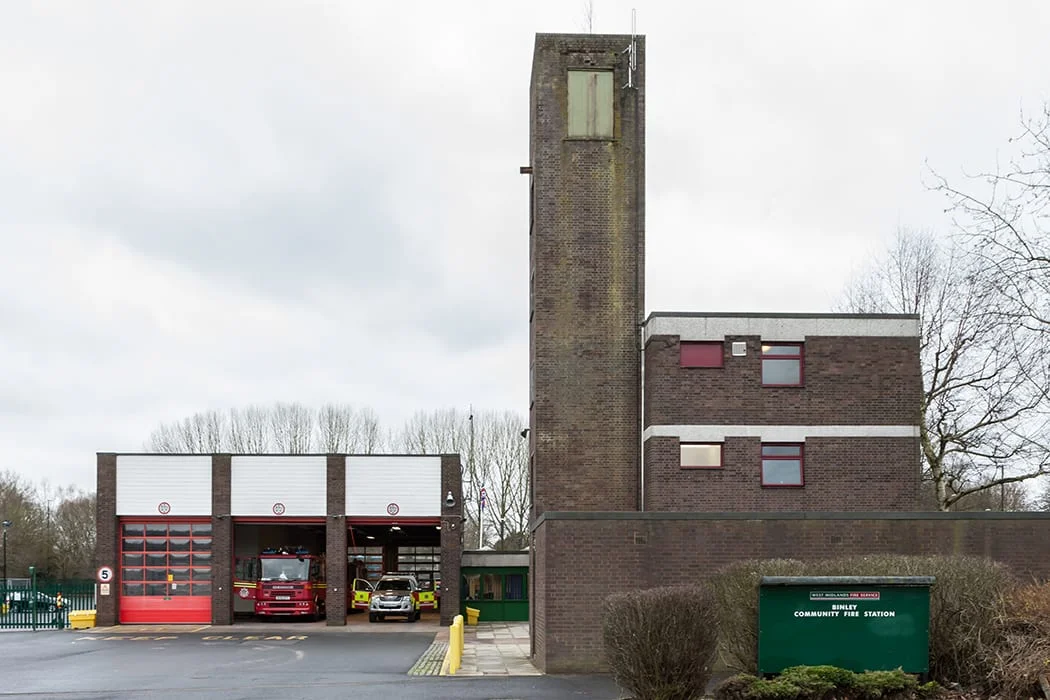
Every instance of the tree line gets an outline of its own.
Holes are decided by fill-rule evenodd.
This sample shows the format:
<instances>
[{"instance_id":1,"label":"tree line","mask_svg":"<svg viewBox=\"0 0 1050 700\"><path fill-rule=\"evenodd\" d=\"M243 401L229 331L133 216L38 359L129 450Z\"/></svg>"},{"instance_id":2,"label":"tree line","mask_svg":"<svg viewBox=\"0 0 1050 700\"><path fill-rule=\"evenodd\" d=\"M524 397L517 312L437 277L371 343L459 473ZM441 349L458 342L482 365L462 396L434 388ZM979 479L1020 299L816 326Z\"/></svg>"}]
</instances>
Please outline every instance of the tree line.
<instances>
[{"instance_id":1,"label":"tree line","mask_svg":"<svg viewBox=\"0 0 1050 700\"><path fill-rule=\"evenodd\" d=\"M487 546L502 550L521 549L527 544L530 503L529 493L528 444L522 433L527 423L519 414L509 411L461 411L453 408L416 413L399 428L384 431L374 411L346 404L328 404L315 409L299 403L279 403L196 413L179 421L159 425L147 439L145 450L158 453L206 453L225 452L249 454L271 453L430 454L460 454L462 464L466 547ZM486 504L483 511L480 502L480 488L486 488Z\"/></svg>"},{"instance_id":2,"label":"tree line","mask_svg":"<svg viewBox=\"0 0 1050 700\"><path fill-rule=\"evenodd\" d=\"M95 495L72 487L56 487L46 480L36 485L11 471L0 472L0 520L9 523L6 527L6 552L0 552L6 558L7 578L12 579L28 578L30 566L35 566L38 577L59 580L94 578L95 530Z\"/></svg>"}]
</instances>

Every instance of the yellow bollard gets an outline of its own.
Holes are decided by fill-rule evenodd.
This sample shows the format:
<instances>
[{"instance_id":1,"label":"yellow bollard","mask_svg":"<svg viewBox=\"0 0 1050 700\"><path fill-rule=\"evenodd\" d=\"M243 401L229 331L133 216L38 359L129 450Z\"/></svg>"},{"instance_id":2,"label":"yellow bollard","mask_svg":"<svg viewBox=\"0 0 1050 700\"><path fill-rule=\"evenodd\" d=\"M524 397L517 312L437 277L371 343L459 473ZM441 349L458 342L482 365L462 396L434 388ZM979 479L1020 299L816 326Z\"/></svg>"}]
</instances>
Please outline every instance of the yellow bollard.
<instances>
[{"instance_id":1,"label":"yellow bollard","mask_svg":"<svg viewBox=\"0 0 1050 700\"><path fill-rule=\"evenodd\" d=\"M461 666L464 642L463 631L463 615L456 615L450 629L449 660L449 673L453 676Z\"/></svg>"}]
</instances>

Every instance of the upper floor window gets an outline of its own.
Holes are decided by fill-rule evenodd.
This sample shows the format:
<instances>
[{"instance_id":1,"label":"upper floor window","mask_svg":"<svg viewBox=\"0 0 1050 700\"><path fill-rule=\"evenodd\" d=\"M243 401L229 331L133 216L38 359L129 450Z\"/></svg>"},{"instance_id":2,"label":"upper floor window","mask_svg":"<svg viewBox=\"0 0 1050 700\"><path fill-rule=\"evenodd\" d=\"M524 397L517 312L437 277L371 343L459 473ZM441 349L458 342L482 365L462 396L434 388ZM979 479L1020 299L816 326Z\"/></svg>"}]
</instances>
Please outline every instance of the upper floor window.
<instances>
[{"instance_id":1,"label":"upper floor window","mask_svg":"<svg viewBox=\"0 0 1050 700\"><path fill-rule=\"evenodd\" d=\"M719 468L723 467L722 456L722 445L718 443L680 443L681 458L680 465L682 469L689 468L699 469L708 468Z\"/></svg>"},{"instance_id":2,"label":"upper floor window","mask_svg":"<svg viewBox=\"0 0 1050 700\"><path fill-rule=\"evenodd\" d=\"M762 386L803 386L803 345L799 343L793 344L762 344Z\"/></svg>"},{"instance_id":3,"label":"upper floor window","mask_svg":"<svg viewBox=\"0 0 1050 700\"><path fill-rule=\"evenodd\" d=\"M723 366L723 342L680 342L680 367L689 367L719 368Z\"/></svg>"},{"instance_id":4,"label":"upper floor window","mask_svg":"<svg viewBox=\"0 0 1050 700\"><path fill-rule=\"evenodd\" d=\"M762 486L804 486L803 465L803 444L763 444L761 448L762 474Z\"/></svg>"},{"instance_id":5,"label":"upper floor window","mask_svg":"<svg viewBox=\"0 0 1050 700\"><path fill-rule=\"evenodd\" d=\"M613 73L609 71L572 70L568 72L568 137L601 139L613 137Z\"/></svg>"}]
</instances>

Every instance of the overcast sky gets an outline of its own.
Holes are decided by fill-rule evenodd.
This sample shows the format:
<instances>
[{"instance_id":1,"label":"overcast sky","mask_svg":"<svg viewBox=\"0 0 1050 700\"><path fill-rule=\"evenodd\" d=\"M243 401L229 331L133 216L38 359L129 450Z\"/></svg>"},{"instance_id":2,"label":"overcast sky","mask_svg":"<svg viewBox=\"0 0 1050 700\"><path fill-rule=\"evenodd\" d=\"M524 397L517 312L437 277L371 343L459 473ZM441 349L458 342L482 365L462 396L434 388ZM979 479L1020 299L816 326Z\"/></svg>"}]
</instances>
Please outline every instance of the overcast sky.
<instances>
[{"instance_id":1,"label":"overcast sky","mask_svg":"<svg viewBox=\"0 0 1050 700\"><path fill-rule=\"evenodd\" d=\"M0 469L93 489L96 451L138 451L154 426L195 412L277 401L344 402L374 409L388 429L418 410L452 407L527 411L527 178L517 173L528 157L528 90L534 33L584 30L582 1L476 2L25 2L1 0L0 27ZM630 7L638 7L638 31L647 35L647 311L829 311L853 270L901 225L945 228L943 202L922 185L926 162L949 176L992 166L1017 128L1019 112L1050 96L1050 2L619 2L595 0L594 32L630 33Z\"/></svg>"}]
</instances>

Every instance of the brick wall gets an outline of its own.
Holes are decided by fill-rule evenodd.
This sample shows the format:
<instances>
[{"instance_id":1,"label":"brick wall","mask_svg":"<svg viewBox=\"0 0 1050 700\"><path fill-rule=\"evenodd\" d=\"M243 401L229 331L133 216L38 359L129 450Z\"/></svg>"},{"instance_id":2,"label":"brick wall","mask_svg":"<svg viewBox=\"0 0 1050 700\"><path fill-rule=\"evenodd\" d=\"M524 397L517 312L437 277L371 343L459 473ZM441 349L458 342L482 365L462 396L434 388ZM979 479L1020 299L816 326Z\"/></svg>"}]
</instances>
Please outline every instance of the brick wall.
<instances>
[{"instance_id":1,"label":"brick wall","mask_svg":"<svg viewBox=\"0 0 1050 700\"><path fill-rule=\"evenodd\" d=\"M1011 566L1019 575L1050 579L1050 513L984 513L962 514L923 513L863 514L708 514L555 513L541 518L535 528L537 552L534 574L537 584L533 631L537 666L550 673L605 671L601 654L601 601L611 593L657 586L697 582L719 567L742 559L789 558L815 559L856 554L963 554L990 557Z\"/></svg>"},{"instance_id":2,"label":"brick wall","mask_svg":"<svg viewBox=\"0 0 1050 700\"><path fill-rule=\"evenodd\" d=\"M720 368L680 368L680 343L677 336L652 336L645 348L645 425L918 425L922 389L917 337L806 337L804 351L804 387L761 387L761 339L753 336L729 336L724 342L724 366ZM747 342L746 357L730 357L731 342Z\"/></svg>"},{"instance_id":3,"label":"brick wall","mask_svg":"<svg viewBox=\"0 0 1050 700\"><path fill-rule=\"evenodd\" d=\"M650 511L690 511L713 512L740 511L889 511L918 509L920 488L919 450L917 438L807 438L804 444L803 487L763 487L761 477L761 440L757 438L726 438L723 447L723 467L719 469L681 469L680 464L680 445L678 437L653 437L645 442L645 510Z\"/></svg>"},{"instance_id":4,"label":"brick wall","mask_svg":"<svg viewBox=\"0 0 1050 700\"><path fill-rule=\"evenodd\" d=\"M644 39L638 38L639 59L635 90L620 89L627 81L625 48L630 44L629 36L540 34L536 38L530 95L531 118L530 357L532 380L530 449L534 459L534 513L567 508L584 510L613 509L632 510L638 508L640 323L644 304ZM614 70L614 139L606 140L567 139L567 75L570 67Z\"/></svg>"},{"instance_id":5,"label":"brick wall","mask_svg":"<svg viewBox=\"0 0 1050 700\"><path fill-rule=\"evenodd\" d=\"M233 524L231 516L231 481L232 457L228 454L214 454L212 458L212 517L213 539L212 570L212 623L216 625L229 625L233 623L233 592L232 587L234 563L233 558Z\"/></svg>"},{"instance_id":6,"label":"brick wall","mask_svg":"<svg viewBox=\"0 0 1050 700\"><path fill-rule=\"evenodd\" d=\"M442 506L441 559L440 624L449 626L460 609L460 576L462 552L463 524L462 495L462 471L459 455L442 455L441 460ZM446 505L445 498L450 491L456 504L451 508Z\"/></svg>"},{"instance_id":7,"label":"brick wall","mask_svg":"<svg viewBox=\"0 0 1050 700\"><path fill-rule=\"evenodd\" d=\"M541 527L533 532L530 562L530 583L531 587L530 606L530 631L533 662L543 671L547 672L547 597L549 593L547 586L548 557L547 536L548 528Z\"/></svg>"},{"instance_id":8,"label":"brick wall","mask_svg":"<svg viewBox=\"0 0 1050 700\"><path fill-rule=\"evenodd\" d=\"M118 604L120 588L119 544L118 521L116 514L116 455L112 453L97 453L96 514L96 545L95 560L98 567L108 567L116 573L111 584L109 596L97 595L96 608L96 624L100 626L108 626L116 624L118 617Z\"/></svg>"},{"instance_id":9,"label":"brick wall","mask_svg":"<svg viewBox=\"0 0 1050 700\"><path fill-rule=\"evenodd\" d=\"M330 454L327 457L327 511L328 517L326 521L326 625L331 626L345 626L347 613L348 577L347 544L348 534L346 518L346 455Z\"/></svg>"}]
</instances>

